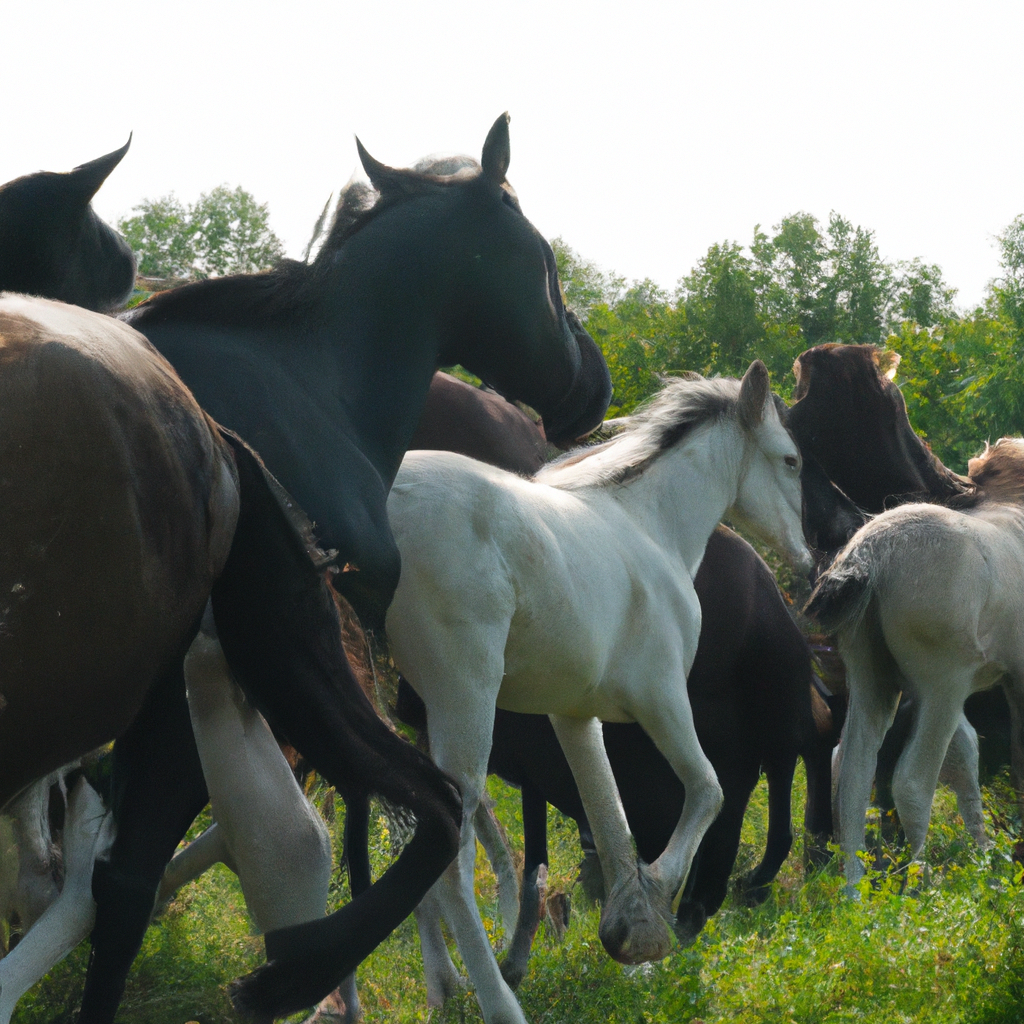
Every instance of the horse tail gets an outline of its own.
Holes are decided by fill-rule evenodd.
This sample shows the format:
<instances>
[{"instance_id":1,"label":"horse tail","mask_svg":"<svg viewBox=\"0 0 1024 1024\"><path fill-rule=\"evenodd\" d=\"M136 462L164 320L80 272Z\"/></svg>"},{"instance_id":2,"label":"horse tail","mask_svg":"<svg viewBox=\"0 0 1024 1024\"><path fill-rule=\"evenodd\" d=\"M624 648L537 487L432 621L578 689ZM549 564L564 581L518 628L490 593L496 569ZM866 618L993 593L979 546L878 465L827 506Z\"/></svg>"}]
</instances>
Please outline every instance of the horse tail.
<instances>
[{"instance_id":1,"label":"horse tail","mask_svg":"<svg viewBox=\"0 0 1024 1024\"><path fill-rule=\"evenodd\" d=\"M318 553L307 525L250 448L227 431L221 431L235 455L239 479L240 513L228 560L212 591L212 603L219 638L236 679L276 732L293 744L348 801L374 794L410 810L417 820L414 835L385 876L346 906L326 917L266 934L267 964L234 984L230 997L241 1014L271 1020L313 1005L324 996L406 918L458 851L462 804L456 785L423 753L391 731L375 711L344 657L337 607L323 578L323 553Z\"/></svg>"},{"instance_id":2,"label":"horse tail","mask_svg":"<svg viewBox=\"0 0 1024 1024\"><path fill-rule=\"evenodd\" d=\"M835 633L858 622L867 610L874 590L872 564L860 546L847 548L826 572L820 576L805 609L805 613L813 618L827 631Z\"/></svg>"}]
</instances>

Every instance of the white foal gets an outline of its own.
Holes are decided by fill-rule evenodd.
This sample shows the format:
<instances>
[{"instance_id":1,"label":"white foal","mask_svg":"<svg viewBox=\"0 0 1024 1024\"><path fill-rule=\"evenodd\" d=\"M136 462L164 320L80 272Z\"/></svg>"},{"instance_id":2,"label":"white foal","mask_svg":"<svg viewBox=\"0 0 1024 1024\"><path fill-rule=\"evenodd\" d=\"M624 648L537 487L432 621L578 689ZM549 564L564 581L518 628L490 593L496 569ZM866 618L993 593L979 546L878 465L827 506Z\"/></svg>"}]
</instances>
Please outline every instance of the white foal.
<instances>
[{"instance_id":1,"label":"white foal","mask_svg":"<svg viewBox=\"0 0 1024 1024\"><path fill-rule=\"evenodd\" d=\"M495 705L517 711L550 714L580 789L610 892L602 915L601 938L611 953L626 963L662 958L669 948L670 905L721 802L721 789L695 735L685 686L700 630L700 608L692 583L710 534L724 514L740 520L806 567L811 563L801 532L800 452L778 418L763 364L754 362L743 381L672 381L626 431L602 445L547 467L532 482L447 452L419 452L408 454L389 497L388 514L402 557L402 577L386 623L395 663L426 702L432 756L460 785L464 809L461 851L432 893L442 903L488 1024L525 1021L521 1009L498 971L473 896L474 813L483 792ZM641 722L686 786L686 804L669 846L655 864L638 866L601 737L600 720Z\"/></svg>"}]
</instances>

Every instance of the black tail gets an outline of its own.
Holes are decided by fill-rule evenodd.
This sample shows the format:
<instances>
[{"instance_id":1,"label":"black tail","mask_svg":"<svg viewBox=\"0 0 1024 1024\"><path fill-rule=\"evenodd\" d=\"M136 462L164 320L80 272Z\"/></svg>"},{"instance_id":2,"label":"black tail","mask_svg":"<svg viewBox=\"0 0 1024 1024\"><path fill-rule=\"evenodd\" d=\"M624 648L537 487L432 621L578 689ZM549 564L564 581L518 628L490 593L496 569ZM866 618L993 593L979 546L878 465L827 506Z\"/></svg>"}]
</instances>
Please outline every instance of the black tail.
<instances>
[{"instance_id":1,"label":"black tail","mask_svg":"<svg viewBox=\"0 0 1024 1024\"><path fill-rule=\"evenodd\" d=\"M820 577L804 610L806 614L814 618L828 632L837 632L845 625L859 618L866 609L871 596L871 582L867 564L859 559L847 557L836 563Z\"/></svg>"},{"instance_id":2,"label":"black tail","mask_svg":"<svg viewBox=\"0 0 1024 1024\"><path fill-rule=\"evenodd\" d=\"M211 595L219 638L237 680L276 731L287 738L346 799L375 793L412 811L418 822L413 838L387 873L363 895L328 917L266 935L268 964L233 985L232 998L240 1014L269 1019L304 1009L324 997L410 913L457 852L462 804L457 788L426 756L390 731L375 712L349 668L342 647L337 609L322 572L311 556L311 533L295 520L295 511L273 488L259 458L238 439L224 432L236 455L242 506L228 562Z\"/></svg>"}]
</instances>

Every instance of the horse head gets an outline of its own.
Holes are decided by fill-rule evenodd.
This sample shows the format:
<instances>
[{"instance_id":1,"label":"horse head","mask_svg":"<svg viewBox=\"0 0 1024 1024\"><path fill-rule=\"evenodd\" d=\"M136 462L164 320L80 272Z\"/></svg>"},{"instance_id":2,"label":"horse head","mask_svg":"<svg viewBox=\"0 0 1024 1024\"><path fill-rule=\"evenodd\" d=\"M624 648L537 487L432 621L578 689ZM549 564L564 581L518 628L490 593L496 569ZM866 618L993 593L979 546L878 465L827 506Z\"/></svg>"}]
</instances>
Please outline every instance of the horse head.
<instances>
[{"instance_id":1,"label":"horse head","mask_svg":"<svg viewBox=\"0 0 1024 1024\"><path fill-rule=\"evenodd\" d=\"M842 345L829 343L806 350L793 364L797 382L787 423L805 454L812 455L829 476L859 507L876 514L892 503L890 497L947 498L963 493L970 485L942 465L910 425L903 396L892 380L900 359L896 353L868 345Z\"/></svg>"},{"instance_id":2,"label":"horse head","mask_svg":"<svg viewBox=\"0 0 1024 1024\"><path fill-rule=\"evenodd\" d=\"M500 116L488 132L479 162L463 157L423 161L414 169L395 169L378 162L359 144L360 161L380 199L355 224L339 219L324 247L328 253L345 243L365 253L370 245L399 244L404 268L399 281L435 296L434 317L440 365L462 364L503 396L526 402L544 417L546 435L554 443L569 443L599 425L611 397L611 380L604 358L577 318L565 309L554 254L545 239L522 213L516 193L506 179L510 158L507 114ZM412 199L419 205L419 218L398 215L398 209ZM362 223L373 220L376 231L358 231Z\"/></svg>"},{"instance_id":3,"label":"horse head","mask_svg":"<svg viewBox=\"0 0 1024 1024\"><path fill-rule=\"evenodd\" d=\"M739 479L739 489L731 515L756 534L772 544L798 567L810 569L811 557L804 539L802 511L801 471L802 465L799 448L779 414L775 399L770 390L768 371L760 360L754 360L742 379L736 406L736 418L745 438L744 470Z\"/></svg>"},{"instance_id":4,"label":"horse head","mask_svg":"<svg viewBox=\"0 0 1024 1024\"><path fill-rule=\"evenodd\" d=\"M96 215L91 206L92 198L129 149L131 138L122 148L65 173L42 172L27 175L0 186L0 289L48 297L101 312L122 305L131 291L135 277L135 258L123 238Z\"/></svg>"}]
</instances>

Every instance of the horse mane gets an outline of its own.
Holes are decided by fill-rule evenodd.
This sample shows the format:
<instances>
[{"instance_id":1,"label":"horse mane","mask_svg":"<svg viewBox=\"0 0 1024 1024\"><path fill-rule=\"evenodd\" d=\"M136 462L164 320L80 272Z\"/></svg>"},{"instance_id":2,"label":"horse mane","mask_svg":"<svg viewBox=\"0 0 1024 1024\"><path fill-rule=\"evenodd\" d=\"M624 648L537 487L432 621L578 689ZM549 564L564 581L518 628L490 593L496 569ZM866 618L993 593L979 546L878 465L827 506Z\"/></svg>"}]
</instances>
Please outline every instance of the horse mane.
<instances>
[{"instance_id":1,"label":"horse mane","mask_svg":"<svg viewBox=\"0 0 1024 1024\"><path fill-rule=\"evenodd\" d=\"M707 379L694 375L688 379L669 380L649 403L629 417L625 428L614 437L595 446L572 452L542 468L534 478L540 482L567 490L623 484L640 476L658 457L682 442L702 425L716 419L735 414L741 382L728 378Z\"/></svg>"},{"instance_id":2,"label":"horse mane","mask_svg":"<svg viewBox=\"0 0 1024 1024\"><path fill-rule=\"evenodd\" d=\"M422 159L413 169L389 169L389 179L383 191L362 180L353 178L340 193L332 224L313 262L309 263L284 258L271 269L259 273L230 275L194 282L153 295L124 318L141 330L149 323L202 321L207 324L253 329L281 325L298 314L315 325L324 277L332 272L335 256L346 242L380 214L420 196L430 194L481 174L479 163L469 156Z\"/></svg>"},{"instance_id":3,"label":"horse mane","mask_svg":"<svg viewBox=\"0 0 1024 1024\"><path fill-rule=\"evenodd\" d=\"M984 451L968 463L968 475L977 487L978 504L991 501L1024 505L1024 438L1003 437L993 445L986 444Z\"/></svg>"}]
</instances>

